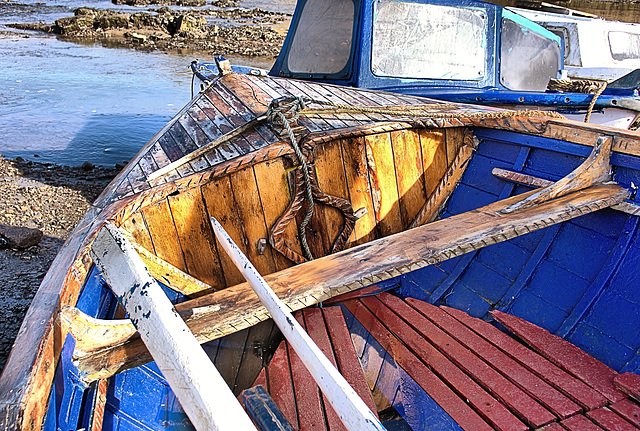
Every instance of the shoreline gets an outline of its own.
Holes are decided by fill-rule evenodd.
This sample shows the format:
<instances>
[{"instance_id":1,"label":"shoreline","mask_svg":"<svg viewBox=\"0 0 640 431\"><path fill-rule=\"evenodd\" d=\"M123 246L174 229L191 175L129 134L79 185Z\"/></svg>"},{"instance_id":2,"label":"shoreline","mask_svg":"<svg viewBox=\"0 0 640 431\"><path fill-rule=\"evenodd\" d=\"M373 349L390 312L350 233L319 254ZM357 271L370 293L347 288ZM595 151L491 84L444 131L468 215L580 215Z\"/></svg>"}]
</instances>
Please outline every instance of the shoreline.
<instances>
[{"instance_id":1,"label":"shoreline","mask_svg":"<svg viewBox=\"0 0 640 431\"><path fill-rule=\"evenodd\" d=\"M7 159L0 154L0 226L13 226L39 229L43 234L42 241L25 249L9 248L0 248L0 301L5 308L0 315L0 371L4 368L5 363L25 314L43 278L62 245L92 203L120 169L97 166L72 167L47 163L41 163L19 158Z\"/></svg>"}]
</instances>

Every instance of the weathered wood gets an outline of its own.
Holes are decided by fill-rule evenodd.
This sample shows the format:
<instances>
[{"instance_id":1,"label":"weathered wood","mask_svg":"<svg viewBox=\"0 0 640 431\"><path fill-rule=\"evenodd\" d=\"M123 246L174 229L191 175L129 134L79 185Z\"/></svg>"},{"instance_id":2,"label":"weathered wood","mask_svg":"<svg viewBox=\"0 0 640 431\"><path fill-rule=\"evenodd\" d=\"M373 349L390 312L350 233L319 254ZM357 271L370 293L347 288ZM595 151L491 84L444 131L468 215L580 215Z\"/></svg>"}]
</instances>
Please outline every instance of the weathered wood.
<instances>
[{"instance_id":1,"label":"weathered wood","mask_svg":"<svg viewBox=\"0 0 640 431\"><path fill-rule=\"evenodd\" d=\"M522 194L473 211L455 216L386 238L382 238L365 244L266 276L269 285L285 299L290 309L295 310L320 302L331 297L458 256L472 250L496 243L618 203L629 195L619 186L602 185L568 195L535 207L509 214L500 214L500 210L511 203L521 199ZM242 284L177 305L180 310L192 309L192 316L186 317L191 329L202 343L249 326L267 318L268 314L246 284ZM79 366L89 379L103 377L149 360L143 345L133 342L107 348L103 351L79 359Z\"/></svg>"},{"instance_id":2,"label":"weathered wood","mask_svg":"<svg viewBox=\"0 0 640 431\"><path fill-rule=\"evenodd\" d=\"M511 382L518 386L561 419L568 417L581 411L579 406L529 370L468 328L441 309L425 302L408 298L406 302L435 324L442 328L459 342L473 352L480 358L507 378Z\"/></svg>"},{"instance_id":3,"label":"weathered wood","mask_svg":"<svg viewBox=\"0 0 640 431\"><path fill-rule=\"evenodd\" d=\"M142 211L148 227L151 239L156 256L161 259L168 262L180 270L186 272L186 266L182 252L179 246L179 242L173 219L170 211L168 201L164 199L154 204L146 207Z\"/></svg>"},{"instance_id":4,"label":"weathered wood","mask_svg":"<svg viewBox=\"0 0 640 431\"><path fill-rule=\"evenodd\" d=\"M614 378L619 374L614 370L564 339L548 332L544 329L517 317L498 311L490 312L496 320L545 357L591 386L612 402L616 402L625 398L625 394L615 387Z\"/></svg>"},{"instance_id":5,"label":"weathered wood","mask_svg":"<svg viewBox=\"0 0 640 431\"><path fill-rule=\"evenodd\" d=\"M633 398L640 403L640 375L633 373L627 372L622 374L621 374L614 377L614 382L616 387Z\"/></svg>"},{"instance_id":6,"label":"weathered wood","mask_svg":"<svg viewBox=\"0 0 640 431\"><path fill-rule=\"evenodd\" d=\"M528 348L503 332L496 329L493 325L478 318L474 318L459 310L449 307L439 307L477 333L536 373L558 389L562 391L588 411L605 405L608 401L604 396L581 381L557 366L552 362Z\"/></svg>"},{"instance_id":7,"label":"weathered wood","mask_svg":"<svg viewBox=\"0 0 640 431\"><path fill-rule=\"evenodd\" d=\"M267 370L267 379L269 387L269 391L274 401L281 409L285 417L292 425L296 429L300 429L297 413L297 407L292 384L288 349L277 349L271 361Z\"/></svg>"},{"instance_id":8,"label":"weathered wood","mask_svg":"<svg viewBox=\"0 0 640 431\"><path fill-rule=\"evenodd\" d=\"M625 399L618 402L612 404L608 407L617 413L628 421L632 423L637 427L640 428L640 404L629 399Z\"/></svg>"},{"instance_id":9,"label":"weathered wood","mask_svg":"<svg viewBox=\"0 0 640 431\"><path fill-rule=\"evenodd\" d=\"M382 293L376 296L363 299L364 304L368 304L378 298L404 320L412 325L419 334L416 339L429 342L459 368L480 384L482 388L506 406L529 425L535 428L545 425L555 420L555 416L537 401L487 364L472 350L466 348L419 313L402 300L387 293ZM463 385L456 381L453 386L462 390ZM482 403L478 403L475 407L482 412ZM410 337L399 335L402 340L406 342Z\"/></svg>"},{"instance_id":10,"label":"weathered wood","mask_svg":"<svg viewBox=\"0 0 640 431\"><path fill-rule=\"evenodd\" d=\"M256 269L241 251L216 220L212 218L211 223L216 236L258 297L270 314L295 352L318 385L347 428L358 429L385 430L379 420L369 409L364 402L331 363L309 336L294 319L287 307L277 296L260 275Z\"/></svg>"},{"instance_id":11,"label":"weathered wood","mask_svg":"<svg viewBox=\"0 0 640 431\"><path fill-rule=\"evenodd\" d=\"M399 205L398 192L390 134L384 132L383 134L373 135L365 137L365 148L367 160L367 166L369 174L369 180L372 192L375 215L379 230L382 236L385 236L402 231L402 223Z\"/></svg>"},{"instance_id":12,"label":"weathered wood","mask_svg":"<svg viewBox=\"0 0 640 431\"><path fill-rule=\"evenodd\" d=\"M436 402L464 429L483 430L494 429L428 368L399 340L376 317L376 313L380 309L373 311L358 300L345 303L350 312L381 345L388 352L393 352L393 358L397 364L405 370L426 392ZM502 422L498 417L498 424L505 423L503 430L527 430L526 426L520 422L497 402L485 396L485 402L503 412ZM460 378L467 380L464 388L468 389L467 394L477 386L474 382L461 372ZM425 348L430 347L422 343L414 347L418 348ZM439 356L439 352L433 350L433 357ZM480 390L478 394L487 394ZM395 326L394 333L399 329ZM492 425L496 426L495 421Z\"/></svg>"},{"instance_id":13,"label":"weathered wood","mask_svg":"<svg viewBox=\"0 0 640 431\"><path fill-rule=\"evenodd\" d=\"M278 407L262 385L258 385L242 392L242 400L243 404L260 430L264 431L276 429L280 431L294 431L294 429L284 416Z\"/></svg>"},{"instance_id":14,"label":"weathered wood","mask_svg":"<svg viewBox=\"0 0 640 431\"><path fill-rule=\"evenodd\" d=\"M403 131L391 132L390 136L392 145L394 163L402 224L406 229L424 204L426 200L424 181L424 169L422 163L422 153L419 135L415 129L408 131Z\"/></svg>"},{"instance_id":15,"label":"weathered wood","mask_svg":"<svg viewBox=\"0 0 640 431\"><path fill-rule=\"evenodd\" d=\"M92 256L105 279L129 314L141 337L151 352L156 363L169 383L191 421L198 430L255 429L224 381L183 321L175 312L173 306L160 287L147 272L142 261L124 236L120 234L115 226L109 223L99 233L92 246Z\"/></svg>"},{"instance_id":16,"label":"weathered wood","mask_svg":"<svg viewBox=\"0 0 640 431\"><path fill-rule=\"evenodd\" d=\"M504 209L503 212L512 212L564 195L573 191L582 189L592 185L606 182L610 180L611 176L609 160L611 155L612 137L599 137L589 157L579 166L573 171L558 181L542 189L520 202L514 204Z\"/></svg>"},{"instance_id":17,"label":"weathered wood","mask_svg":"<svg viewBox=\"0 0 640 431\"><path fill-rule=\"evenodd\" d=\"M433 192L408 227L413 228L432 221L438 216L439 212L452 194L462 177L467 167L474 150L471 146L464 145L460 149L458 154L445 174L441 179L436 188Z\"/></svg>"},{"instance_id":18,"label":"weathered wood","mask_svg":"<svg viewBox=\"0 0 640 431\"><path fill-rule=\"evenodd\" d=\"M595 424L584 415L580 414L571 417L560 422L563 427L569 431L603 431L603 429Z\"/></svg>"},{"instance_id":19,"label":"weathered wood","mask_svg":"<svg viewBox=\"0 0 640 431\"><path fill-rule=\"evenodd\" d=\"M611 410L605 407L587 412L586 416L602 428L609 431L637 431L638 428Z\"/></svg>"},{"instance_id":20,"label":"weathered wood","mask_svg":"<svg viewBox=\"0 0 640 431\"><path fill-rule=\"evenodd\" d=\"M94 397L91 408L91 415L87 429L87 431L102 431L103 422L107 396L108 380L102 379L96 382Z\"/></svg>"}]
</instances>

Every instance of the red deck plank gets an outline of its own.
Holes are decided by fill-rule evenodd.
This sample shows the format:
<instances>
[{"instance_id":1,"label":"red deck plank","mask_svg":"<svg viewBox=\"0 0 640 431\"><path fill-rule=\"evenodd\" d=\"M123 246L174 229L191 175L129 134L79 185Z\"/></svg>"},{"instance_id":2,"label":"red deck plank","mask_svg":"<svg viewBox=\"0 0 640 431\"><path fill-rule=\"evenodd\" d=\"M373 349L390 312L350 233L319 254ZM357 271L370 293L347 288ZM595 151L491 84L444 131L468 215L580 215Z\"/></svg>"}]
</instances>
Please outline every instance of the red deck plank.
<instances>
[{"instance_id":1,"label":"red deck plank","mask_svg":"<svg viewBox=\"0 0 640 431\"><path fill-rule=\"evenodd\" d=\"M605 407L604 407L585 413L589 418L601 427L608 431L636 431L639 429L613 411Z\"/></svg>"},{"instance_id":2,"label":"red deck plank","mask_svg":"<svg viewBox=\"0 0 640 431\"><path fill-rule=\"evenodd\" d=\"M579 414L567 419L561 421L561 425L569 431L603 431L603 429L594 423L582 414Z\"/></svg>"},{"instance_id":3,"label":"red deck plank","mask_svg":"<svg viewBox=\"0 0 640 431\"><path fill-rule=\"evenodd\" d=\"M521 388L534 398L553 412L557 416L562 419L574 415L582 410L579 406L515 360L465 326L443 310L425 302L410 298L405 301L431 321L472 351L484 361ZM496 327L494 331L500 331Z\"/></svg>"},{"instance_id":4,"label":"red deck plank","mask_svg":"<svg viewBox=\"0 0 640 431\"><path fill-rule=\"evenodd\" d=\"M640 406L639 404L628 399L626 399L610 405L609 408L614 411L627 420L632 423L637 427L640 428Z\"/></svg>"},{"instance_id":5,"label":"red deck plank","mask_svg":"<svg viewBox=\"0 0 640 431\"><path fill-rule=\"evenodd\" d=\"M425 391L441 407L465 430L489 430L493 429L484 420L426 366L380 322L372 312L359 300L355 300L344 303L358 321L368 330L387 352L391 352L396 363L406 371ZM506 423L505 430L526 429L521 422L519 427L518 420L506 410L502 422ZM494 400L488 404L500 411L502 406ZM463 387L470 389L478 386L469 379L469 384ZM440 353L434 350L431 355L436 356ZM467 377L462 373L461 380ZM479 392L485 393L479 388Z\"/></svg>"},{"instance_id":6,"label":"red deck plank","mask_svg":"<svg viewBox=\"0 0 640 431\"><path fill-rule=\"evenodd\" d=\"M302 430L317 429L320 424L325 425L324 412L320 392L315 381L300 358L289 344L286 342L291 366L291 380L293 381L296 404L298 413L299 429ZM304 328L304 321L302 317L302 313L296 313L295 317Z\"/></svg>"},{"instance_id":7,"label":"red deck plank","mask_svg":"<svg viewBox=\"0 0 640 431\"><path fill-rule=\"evenodd\" d=\"M382 293L377 297L420 333L423 338L428 341L441 351L453 362L467 373L490 393L507 406L526 422L535 428L541 427L554 421L556 418L553 414L499 373L488 365L472 352L444 332L401 299L390 294ZM365 303L374 297L362 299Z\"/></svg>"},{"instance_id":8,"label":"red deck plank","mask_svg":"<svg viewBox=\"0 0 640 431\"><path fill-rule=\"evenodd\" d=\"M296 405L291 379L291 375L288 352L284 340L275 353L267 369L268 390L275 403L280 409L285 417L295 429L299 428Z\"/></svg>"},{"instance_id":9,"label":"red deck plank","mask_svg":"<svg viewBox=\"0 0 640 431\"><path fill-rule=\"evenodd\" d=\"M471 317L467 313L453 308L442 306L441 308L471 329L536 373L555 387L563 392L587 410L591 410L605 405L608 401L604 396L583 382L560 368L547 359L512 338L489 323L477 318Z\"/></svg>"},{"instance_id":10,"label":"red deck plank","mask_svg":"<svg viewBox=\"0 0 640 431\"><path fill-rule=\"evenodd\" d=\"M323 316L323 310L319 308L311 308L303 310L305 326L308 334L324 354L331 362L335 366L337 365ZM346 430L339 416L335 411L324 394L322 394L323 403L324 405L327 424L330 430Z\"/></svg>"},{"instance_id":11,"label":"red deck plank","mask_svg":"<svg viewBox=\"0 0 640 431\"><path fill-rule=\"evenodd\" d=\"M614 383L616 387L636 400L640 402L640 375L633 373L627 372L622 374L618 375L614 378Z\"/></svg>"},{"instance_id":12,"label":"red deck plank","mask_svg":"<svg viewBox=\"0 0 640 431\"><path fill-rule=\"evenodd\" d=\"M566 431L564 427L562 427L559 423L555 422L554 423L547 425L544 427L538 430L539 431Z\"/></svg>"},{"instance_id":13,"label":"red deck plank","mask_svg":"<svg viewBox=\"0 0 640 431\"><path fill-rule=\"evenodd\" d=\"M324 316L339 370L345 378L371 410L375 414L377 414L376 409L372 395L364 376L364 374L353 345L351 341L351 337L347 327L340 307L329 307L324 309Z\"/></svg>"},{"instance_id":14,"label":"red deck plank","mask_svg":"<svg viewBox=\"0 0 640 431\"><path fill-rule=\"evenodd\" d=\"M627 396L614 386L614 378L619 373L562 338L550 333L544 329L517 317L498 311L492 311L491 314L508 329L545 357L580 379L598 391L612 402L617 402Z\"/></svg>"}]
</instances>

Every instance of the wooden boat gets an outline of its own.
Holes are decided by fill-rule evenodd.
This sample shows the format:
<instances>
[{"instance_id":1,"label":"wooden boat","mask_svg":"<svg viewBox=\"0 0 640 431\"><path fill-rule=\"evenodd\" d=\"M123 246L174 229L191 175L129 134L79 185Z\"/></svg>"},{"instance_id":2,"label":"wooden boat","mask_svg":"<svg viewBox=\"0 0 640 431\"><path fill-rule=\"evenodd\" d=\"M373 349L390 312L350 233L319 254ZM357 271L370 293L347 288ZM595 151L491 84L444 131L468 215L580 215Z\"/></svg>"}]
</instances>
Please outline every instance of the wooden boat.
<instances>
[{"instance_id":1,"label":"wooden boat","mask_svg":"<svg viewBox=\"0 0 640 431\"><path fill-rule=\"evenodd\" d=\"M0 423L4 429L178 430L192 427L177 397L203 393L224 379L233 395L213 404L240 430L248 423L232 397L262 381L292 427L306 429L316 413L323 427L345 418L328 393L322 396L309 385L297 357L282 340L266 310L226 250L229 241L214 234L214 216L290 311L305 309L297 317L354 389L342 393L361 395L350 405L367 404L375 414L393 411L394 423L421 429L435 423L445 429L523 429L572 423L603 423L602 416L637 427L637 374L640 369L640 294L636 261L640 251L635 185L640 183L640 137L637 133L574 122L539 112L523 112L441 102L410 96L264 76L237 74L221 63L220 76L188 104L140 152L98 198L55 259L26 316L0 380ZM510 360L528 371L543 363L536 377L573 403L566 409L548 407L543 400L513 406L497 389L508 384L525 394L530 390L516 377L504 377L498 364ZM490 346L484 344L447 350L456 343L446 338L423 341L438 334L425 326L438 309L480 333L503 353L490 365L483 361ZM525 362L535 354L488 323L497 321L524 337L544 339L536 360ZM314 396L316 408L290 401L294 388L298 396ZM186 357L172 349L191 343L199 349ZM143 325L165 315L173 322L149 328ZM571 385L578 385L592 403L572 394ZM145 308L152 295L154 307L170 297L174 305ZM191 382L176 386L171 378L186 378ZM475 375L469 364L492 375ZM446 323L435 324L442 331L453 331ZM375 417L368 429L381 429Z\"/></svg>"},{"instance_id":2,"label":"wooden boat","mask_svg":"<svg viewBox=\"0 0 640 431\"><path fill-rule=\"evenodd\" d=\"M432 0L406 1L360 0L356 1L334 0L299 0L286 39L276 61L270 71L270 75L424 96L461 103L483 104L506 108L555 110L572 119L626 129L636 130L640 104L638 90L640 83L636 72L602 81L568 80L562 38L518 13L491 3L471 0ZM197 81L207 82L216 74L215 64L200 61L192 64ZM630 35L632 42L630 50L637 48L637 41Z\"/></svg>"}]
</instances>

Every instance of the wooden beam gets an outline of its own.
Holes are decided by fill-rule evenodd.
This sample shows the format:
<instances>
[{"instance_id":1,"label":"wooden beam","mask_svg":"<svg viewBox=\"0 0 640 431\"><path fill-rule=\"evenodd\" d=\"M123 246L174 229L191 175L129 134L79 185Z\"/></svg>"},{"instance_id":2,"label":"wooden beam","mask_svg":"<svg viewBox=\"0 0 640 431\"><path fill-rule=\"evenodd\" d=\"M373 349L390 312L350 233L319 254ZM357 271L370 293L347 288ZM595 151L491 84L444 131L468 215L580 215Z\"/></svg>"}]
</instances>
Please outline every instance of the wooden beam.
<instances>
[{"instance_id":1,"label":"wooden beam","mask_svg":"<svg viewBox=\"0 0 640 431\"><path fill-rule=\"evenodd\" d=\"M329 298L428 266L492 244L500 242L616 204L628 197L627 190L615 185L599 185L509 214L500 213L503 208L531 195L534 191L499 201L484 207L380 239L266 276L265 280L292 311L321 302ZM180 311L192 331L201 343L244 329L270 317L248 285L244 283L176 305L176 309ZM150 358L142 342L133 340L120 345L108 347L77 359L77 364L86 379L91 380L110 376L120 371L148 362Z\"/></svg>"},{"instance_id":2,"label":"wooden beam","mask_svg":"<svg viewBox=\"0 0 640 431\"><path fill-rule=\"evenodd\" d=\"M233 262L243 275L299 357L348 430L385 430L381 423L346 380L324 354L298 322L294 318L286 305L282 302L255 268L215 218L211 218L211 225L218 240Z\"/></svg>"},{"instance_id":3,"label":"wooden beam","mask_svg":"<svg viewBox=\"0 0 640 431\"><path fill-rule=\"evenodd\" d=\"M156 363L169 384L192 423L197 430L256 430L251 421L209 358L178 314L158 283L152 278L132 246L113 224L107 223L99 233L92 246L91 255L100 271L123 307L127 312Z\"/></svg>"}]
</instances>

